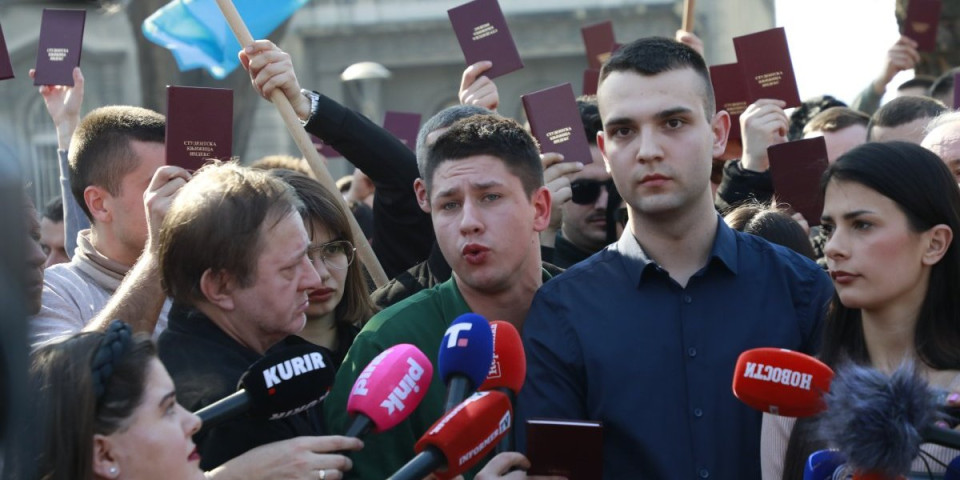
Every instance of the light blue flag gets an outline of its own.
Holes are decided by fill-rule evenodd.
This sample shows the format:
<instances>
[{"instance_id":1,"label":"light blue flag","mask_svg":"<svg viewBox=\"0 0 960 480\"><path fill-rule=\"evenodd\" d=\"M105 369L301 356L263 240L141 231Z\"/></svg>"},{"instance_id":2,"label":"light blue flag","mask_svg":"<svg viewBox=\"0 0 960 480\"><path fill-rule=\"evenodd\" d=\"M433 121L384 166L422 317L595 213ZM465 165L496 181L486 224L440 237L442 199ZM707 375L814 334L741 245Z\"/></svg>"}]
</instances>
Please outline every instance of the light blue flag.
<instances>
[{"instance_id":1,"label":"light blue flag","mask_svg":"<svg viewBox=\"0 0 960 480\"><path fill-rule=\"evenodd\" d=\"M145 38L171 51L181 71L204 67L214 78L223 79L240 65L237 54L241 48L214 0L175 0L162 7L144 21L142 28ZM234 4L255 39L265 38L309 0L234 0Z\"/></svg>"}]
</instances>

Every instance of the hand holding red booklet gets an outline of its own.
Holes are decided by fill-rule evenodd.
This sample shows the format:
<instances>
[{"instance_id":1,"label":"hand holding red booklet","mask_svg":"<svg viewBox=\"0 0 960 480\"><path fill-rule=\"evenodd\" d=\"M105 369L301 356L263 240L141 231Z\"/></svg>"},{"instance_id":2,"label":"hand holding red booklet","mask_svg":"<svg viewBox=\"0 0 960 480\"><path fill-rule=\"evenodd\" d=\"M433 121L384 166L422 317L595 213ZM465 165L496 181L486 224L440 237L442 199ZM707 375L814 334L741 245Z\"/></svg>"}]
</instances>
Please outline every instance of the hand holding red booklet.
<instances>
[{"instance_id":1,"label":"hand holding red booklet","mask_svg":"<svg viewBox=\"0 0 960 480\"><path fill-rule=\"evenodd\" d=\"M936 50L936 42L942 6L942 0L909 0L907 8L906 17L902 26L902 34L916 41L918 45L917 51L932 52Z\"/></svg>"},{"instance_id":2,"label":"hand holding red booklet","mask_svg":"<svg viewBox=\"0 0 960 480\"><path fill-rule=\"evenodd\" d=\"M776 28L739 37L733 39L736 55L746 80L751 99L751 103L759 99L778 99L786 102L785 108L799 107L801 102L787 42L785 31L782 27Z\"/></svg>"},{"instance_id":3,"label":"hand holding red booklet","mask_svg":"<svg viewBox=\"0 0 960 480\"><path fill-rule=\"evenodd\" d=\"M569 480L590 480L602 478L603 456L603 428L601 422L572 420L548 419L531 419L526 422L527 439L526 450L531 466L527 473L531 475L555 475L565 477Z\"/></svg>"},{"instance_id":4,"label":"hand holding red booklet","mask_svg":"<svg viewBox=\"0 0 960 480\"><path fill-rule=\"evenodd\" d=\"M192 171L199 169L208 159L229 160L232 151L233 105L233 92L229 89L207 88L179 86L168 86L166 144L166 163Z\"/></svg>"},{"instance_id":5,"label":"hand holding red booklet","mask_svg":"<svg viewBox=\"0 0 960 480\"><path fill-rule=\"evenodd\" d=\"M774 192L778 202L789 204L794 211L801 213L810 226L819 225L823 207L823 199L820 193L820 180L828 165L826 145L823 136L772 145L767 149Z\"/></svg>"},{"instance_id":6,"label":"hand holding red booklet","mask_svg":"<svg viewBox=\"0 0 960 480\"><path fill-rule=\"evenodd\" d=\"M524 66L499 4L496 0L475 0L448 10L448 15L459 43L464 54L467 66L483 60L492 61L492 67L483 74L492 79L520 69Z\"/></svg>"},{"instance_id":7,"label":"hand holding red booklet","mask_svg":"<svg viewBox=\"0 0 960 480\"><path fill-rule=\"evenodd\" d=\"M42 15L34 81L34 85L54 85L73 86L73 68L79 66L80 61L85 20L85 10L75 10L44 9Z\"/></svg>"},{"instance_id":8,"label":"hand holding red booklet","mask_svg":"<svg viewBox=\"0 0 960 480\"><path fill-rule=\"evenodd\" d=\"M582 27L581 31L586 50L589 68L594 69L600 69L614 50L615 40L612 21L606 21Z\"/></svg>"},{"instance_id":9,"label":"hand holding red booklet","mask_svg":"<svg viewBox=\"0 0 960 480\"><path fill-rule=\"evenodd\" d=\"M520 96L533 136L537 139L542 153L554 152L562 154L566 162L578 161L584 164L592 163L592 157L586 135L573 92L572 86L568 83Z\"/></svg>"}]
</instances>

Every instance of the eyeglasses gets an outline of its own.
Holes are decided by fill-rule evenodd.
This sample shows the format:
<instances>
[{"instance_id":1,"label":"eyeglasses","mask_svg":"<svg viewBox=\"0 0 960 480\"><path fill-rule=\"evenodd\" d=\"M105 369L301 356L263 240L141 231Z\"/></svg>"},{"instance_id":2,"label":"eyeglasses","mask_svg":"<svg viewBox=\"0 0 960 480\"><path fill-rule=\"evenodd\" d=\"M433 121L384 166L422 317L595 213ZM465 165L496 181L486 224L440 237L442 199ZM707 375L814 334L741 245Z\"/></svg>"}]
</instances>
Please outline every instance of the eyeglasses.
<instances>
[{"instance_id":1,"label":"eyeglasses","mask_svg":"<svg viewBox=\"0 0 960 480\"><path fill-rule=\"evenodd\" d=\"M348 241L344 240L339 240L317 245L311 245L306 252L312 263L321 261L329 268L339 270L345 269L351 264L355 257L356 248Z\"/></svg>"},{"instance_id":2,"label":"eyeglasses","mask_svg":"<svg viewBox=\"0 0 960 480\"><path fill-rule=\"evenodd\" d=\"M614 189L615 187L612 179L603 181L588 179L581 179L571 182L572 197L571 201L576 204L583 205L588 205L596 202L600 195L601 187L605 187L608 193Z\"/></svg>"}]
</instances>

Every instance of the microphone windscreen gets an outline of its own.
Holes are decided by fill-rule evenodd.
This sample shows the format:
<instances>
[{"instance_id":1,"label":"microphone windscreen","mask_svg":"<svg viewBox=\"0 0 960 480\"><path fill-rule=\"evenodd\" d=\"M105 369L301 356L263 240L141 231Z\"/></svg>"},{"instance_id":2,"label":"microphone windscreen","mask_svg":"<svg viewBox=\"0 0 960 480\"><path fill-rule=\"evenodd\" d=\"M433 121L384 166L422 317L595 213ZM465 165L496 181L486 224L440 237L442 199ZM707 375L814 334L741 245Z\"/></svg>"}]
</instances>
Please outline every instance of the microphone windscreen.
<instances>
[{"instance_id":1,"label":"microphone windscreen","mask_svg":"<svg viewBox=\"0 0 960 480\"><path fill-rule=\"evenodd\" d=\"M252 365L241 378L240 385L249 394L251 405L250 413L256 416L267 417L272 420L282 418L302 412L319 404L327 394L332 386L335 372L326 349L304 341L263 357Z\"/></svg>"},{"instance_id":2,"label":"microphone windscreen","mask_svg":"<svg viewBox=\"0 0 960 480\"><path fill-rule=\"evenodd\" d=\"M467 377L472 383L472 388L475 389L481 385L489 372L493 356L493 336L489 322L483 316L472 313L468 313L460 316L452 322L444 335L438 354L437 366L441 379L448 384L451 377L455 375L461 375Z\"/></svg>"},{"instance_id":3,"label":"microphone windscreen","mask_svg":"<svg viewBox=\"0 0 960 480\"><path fill-rule=\"evenodd\" d=\"M913 459L919 454L922 441L921 430L936 421L938 414L934 395L928 390L926 382L919 377L911 364L902 365L890 377L875 369L849 364L838 369L829 393L824 397L827 409L820 417L819 428L822 438L846 457L848 466L860 472L873 472L893 478L908 473Z\"/></svg>"},{"instance_id":4,"label":"microphone windscreen","mask_svg":"<svg viewBox=\"0 0 960 480\"><path fill-rule=\"evenodd\" d=\"M808 355L784 349L774 348L756 348L744 352L739 356L734 373L732 389L735 396L750 407L761 411L788 417L805 417L817 414L824 409L822 394L830 389L833 372L827 365Z\"/></svg>"},{"instance_id":5,"label":"microphone windscreen","mask_svg":"<svg viewBox=\"0 0 960 480\"><path fill-rule=\"evenodd\" d=\"M509 399L505 394L496 391L476 392L433 424L416 444L414 449L418 454L430 445L442 452L447 461L446 469L435 471L436 476L441 480L447 480L455 477L468 470L485 457L508 432L512 426L513 414Z\"/></svg>"},{"instance_id":6,"label":"microphone windscreen","mask_svg":"<svg viewBox=\"0 0 960 480\"><path fill-rule=\"evenodd\" d=\"M818 450L810 455L805 465L804 471L803 480L832 480L836 471L846 463L846 458L836 450Z\"/></svg>"},{"instance_id":7,"label":"microphone windscreen","mask_svg":"<svg viewBox=\"0 0 960 480\"><path fill-rule=\"evenodd\" d=\"M521 338L516 328L509 322L500 320L491 322L490 326L493 333L493 359L487 377L478 390L484 391L500 388L505 388L517 394L522 387L526 376L526 360Z\"/></svg>"},{"instance_id":8,"label":"microphone windscreen","mask_svg":"<svg viewBox=\"0 0 960 480\"><path fill-rule=\"evenodd\" d=\"M347 412L351 414L363 414L372 420L374 432L382 432L395 426L407 417L420 404L430 385L433 374L433 367L424 353L411 344L400 344L389 348L378 355L365 367L356 380L347 400Z\"/></svg>"}]
</instances>

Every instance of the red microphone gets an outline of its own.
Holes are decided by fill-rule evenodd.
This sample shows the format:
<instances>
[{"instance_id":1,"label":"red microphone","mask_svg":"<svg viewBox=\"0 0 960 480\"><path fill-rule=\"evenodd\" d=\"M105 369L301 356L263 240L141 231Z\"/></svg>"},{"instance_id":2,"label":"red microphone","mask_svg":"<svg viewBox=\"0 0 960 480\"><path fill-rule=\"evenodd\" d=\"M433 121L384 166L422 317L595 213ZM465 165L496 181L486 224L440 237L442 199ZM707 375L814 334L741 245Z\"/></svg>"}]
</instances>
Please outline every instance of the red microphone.
<instances>
[{"instance_id":1,"label":"red microphone","mask_svg":"<svg viewBox=\"0 0 960 480\"><path fill-rule=\"evenodd\" d=\"M347 413L356 415L346 431L345 436L358 437L372 430L376 433L390 429L406 418L420 403L428 390L433 374L433 367L425 355L415 346L408 344L400 344L387 349L372 360L360 374L354 384L347 401Z\"/></svg>"},{"instance_id":2,"label":"red microphone","mask_svg":"<svg viewBox=\"0 0 960 480\"><path fill-rule=\"evenodd\" d=\"M734 372L732 388L735 396L750 407L765 412L788 417L805 417L818 414L826 408L821 395L829 391L834 372L827 365L808 355L786 349L772 348L756 348L744 352L740 355Z\"/></svg>"},{"instance_id":3,"label":"red microphone","mask_svg":"<svg viewBox=\"0 0 960 480\"><path fill-rule=\"evenodd\" d=\"M523 385L526 374L526 358L519 332L510 322L498 320L490 323L493 335L494 354L489 374L478 390L483 391L495 390L507 395L511 405L515 404L516 396ZM503 437L495 450L496 454L515 450L513 434L512 432Z\"/></svg>"},{"instance_id":4,"label":"red microphone","mask_svg":"<svg viewBox=\"0 0 960 480\"><path fill-rule=\"evenodd\" d=\"M470 469L489 453L512 426L512 409L508 398L504 394L494 391L476 392L438 420L416 444L414 449L418 454L405 465L391 476L389 480L419 480L433 472L439 480L449 480Z\"/></svg>"}]
</instances>

